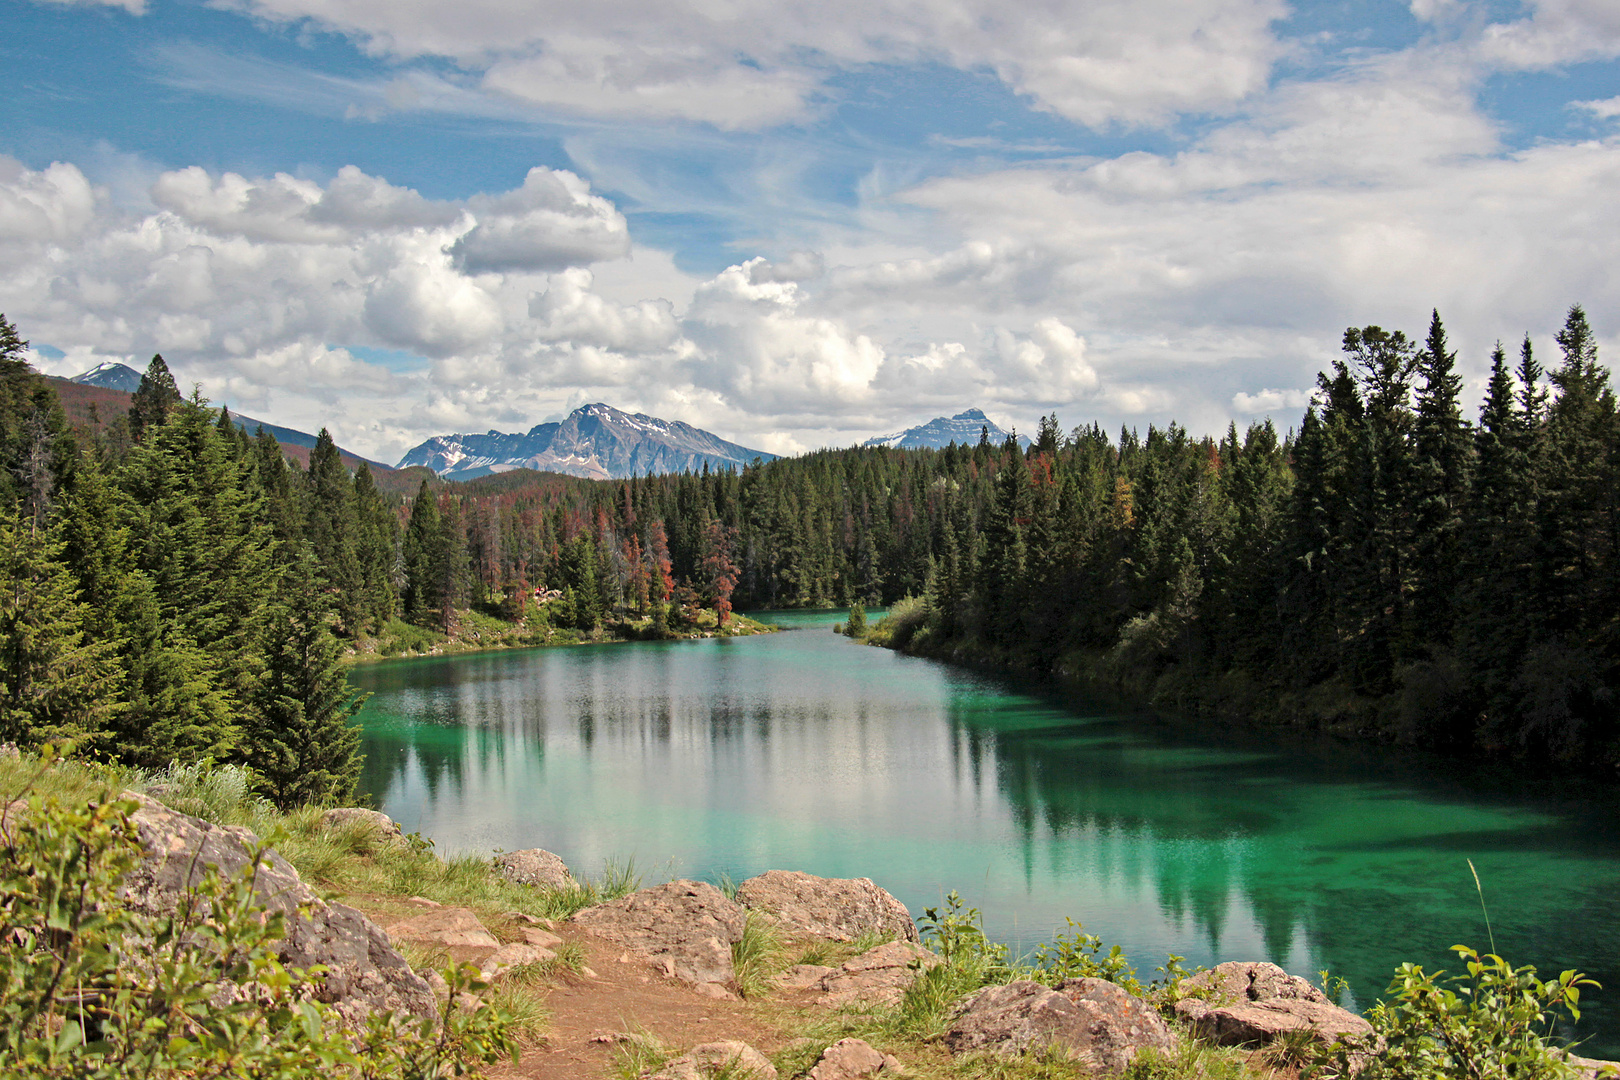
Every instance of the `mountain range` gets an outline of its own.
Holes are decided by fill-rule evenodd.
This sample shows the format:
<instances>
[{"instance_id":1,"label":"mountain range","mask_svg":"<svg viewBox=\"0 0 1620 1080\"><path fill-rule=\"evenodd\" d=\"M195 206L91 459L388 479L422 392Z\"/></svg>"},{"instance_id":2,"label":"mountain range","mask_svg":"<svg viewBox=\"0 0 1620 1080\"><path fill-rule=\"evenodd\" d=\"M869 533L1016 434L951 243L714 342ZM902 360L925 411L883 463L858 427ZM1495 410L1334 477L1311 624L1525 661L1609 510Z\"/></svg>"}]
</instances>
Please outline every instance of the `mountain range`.
<instances>
[{"instance_id":1,"label":"mountain range","mask_svg":"<svg viewBox=\"0 0 1620 1080\"><path fill-rule=\"evenodd\" d=\"M986 431L991 444L1000 447L1005 441L1009 433L999 427L977 408L970 408L951 417L940 417L898 433L871 438L861 445L869 447L884 446L902 449L944 449L954 442L959 445L976 445ZM1026 436L1018 436L1019 445L1026 448L1031 442Z\"/></svg>"},{"instance_id":2,"label":"mountain range","mask_svg":"<svg viewBox=\"0 0 1620 1080\"><path fill-rule=\"evenodd\" d=\"M408 451L396 467L426 466L447 480L464 480L520 468L557 472L586 478L605 479L720 468L740 468L757 460L773 460L777 455L740 446L683 422L663 420L643 414L628 414L599 402L576 409L560 422L541 423L525 433L456 434L433 437Z\"/></svg>"}]
</instances>

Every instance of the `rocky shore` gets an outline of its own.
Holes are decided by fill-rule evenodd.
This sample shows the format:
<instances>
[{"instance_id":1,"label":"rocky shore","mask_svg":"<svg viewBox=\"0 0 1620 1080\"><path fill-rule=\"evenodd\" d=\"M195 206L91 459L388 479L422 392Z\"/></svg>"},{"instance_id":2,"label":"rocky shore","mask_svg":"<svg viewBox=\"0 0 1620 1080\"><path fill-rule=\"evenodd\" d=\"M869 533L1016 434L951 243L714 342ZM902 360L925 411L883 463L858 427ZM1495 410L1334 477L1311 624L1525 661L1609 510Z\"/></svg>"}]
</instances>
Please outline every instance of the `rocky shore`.
<instances>
[{"instance_id":1,"label":"rocky shore","mask_svg":"<svg viewBox=\"0 0 1620 1080\"><path fill-rule=\"evenodd\" d=\"M495 918L427 898L360 898L355 906L324 899L284 860L272 853L253 884L263 904L288 918L280 959L299 968L322 967L315 996L357 1027L378 1010L433 1018L447 1001L448 985L428 964L414 969L406 953L475 964L490 984L540 965L558 973L550 992L551 1026L543 1045L504 1069L504 1075L543 1078L634 1074L646 1080L710 1080L716 1076L824 1080L932 1074L939 1060L908 1062L862 1038L813 1039L818 1026L793 1020L859 1017L897 1008L913 986L947 961L924 946L916 922L898 900L868 879L830 879L777 869L745 881L731 895L708 883L678 879L585 907L565 919L549 920L514 911ZM1195 974L1152 1002L1100 977L1064 978L1052 986L1025 978L982 987L948 1004L943 1032L927 1048L930 1055L992 1057L1008 1061L1063 1059L1092 1075L1120 1075L1145 1051L1171 1060L1186 1041L1259 1050L1284 1040L1292 1047L1372 1034L1368 1021L1334 1004L1320 989L1266 962L1232 962ZM175 811L148 796L131 794L141 805L133 817L147 856L125 883L128 900L146 912L173 908L212 866L231 875L250 865L260 841L245 828L220 826ZM501 854L492 866L505 880L538 890L571 888L576 879L559 857L540 849ZM783 956L810 957L772 969L763 993L747 990L737 957L747 935L764 930ZM328 810L321 828L372 828L389 843L406 843L395 824L374 810ZM1573 1058L1580 1074L1595 1078L1606 1063ZM780 1067L784 1038L794 1040L793 1072ZM554 966L565 949L578 959L570 970ZM457 1006L476 1010L480 999L465 994Z\"/></svg>"}]
</instances>

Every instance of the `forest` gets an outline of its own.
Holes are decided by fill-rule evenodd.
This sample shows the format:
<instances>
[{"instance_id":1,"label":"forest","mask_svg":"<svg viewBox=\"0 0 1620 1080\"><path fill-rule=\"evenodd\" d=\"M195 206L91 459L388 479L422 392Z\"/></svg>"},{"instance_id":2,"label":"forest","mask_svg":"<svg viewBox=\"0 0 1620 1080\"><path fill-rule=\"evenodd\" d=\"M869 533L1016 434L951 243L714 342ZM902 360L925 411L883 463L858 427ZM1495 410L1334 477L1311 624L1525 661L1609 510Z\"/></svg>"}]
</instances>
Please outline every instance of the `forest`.
<instances>
[{"instance_id":1,"label":"forest","mask_svg":"<svg viewBox=\"0 0 1620 1080\"><path fill-rule=\"evenodd\" d=\"M1437 312L1422 341L1374 326L1346 330L1342 351L1297 428L1282 434L1269 422L1197 438L1176 423L1111 436L1093 424L1064 433L1055 416L1044 417L1029 448L981 443L937 451L864 448L825 451L730 472L598 482L510 473L465 484L460 497L473 592L486 602L534 583L601 593L596 609L644 608L671 588L704 602L756 607L898 604L887 642L940 657L1100 679L1164 709L1351 732L1468 755L1540 760L1613 774L1620 761L1615 695L1620 679L1620 420L1591 326L1578 304L1567 313L1549 372L1527 336L1512 356L1498 343L1477 419L1466 415L1454 351Z\"/></svg>"},{"instance_id":2,"label":"forest","mask_svg":"<svg viewBox=\"0 0 1620 1080\"><path fill-rule=\"evenodd\" d=\"M457 485L429 478L409 500L381 491L364 463L351 474L324 430L304 470L267 435L248 436L224 410L182 397L157 356L128 412L99 430L69 427L49 385L27 368L17 328L0 320L0 557L9 563L0 611L0 742L73 738L83 754L154 766L201 759L248 764L282 806L349 795L359 768L351 719L360 703L343 676L343 652L401 622L448 631L467 610L597 634L633 620L659 636L693 623L702 609L891 605L883 642L946 659L1082 676L1177 712L1346 731L1465 755L1537 760L1610 774L1620 765L1614 694L1620 683L1620 415L1585 312L1573 306L1556 338L1558 358L1547 372L1527 337L1512 362L1499 344L1477 420L1464 415L1460 377L1438 313L1421 341L1375 326L1352 328L1298 428L1282 434L1269 422L1198 438L1175 423L1111 435L1092 423L1066 432L1048 415L1026 451L1013 440L936 450L833 449L733 470L599 482L518 470Z\"/></svg>"}]
</instances>

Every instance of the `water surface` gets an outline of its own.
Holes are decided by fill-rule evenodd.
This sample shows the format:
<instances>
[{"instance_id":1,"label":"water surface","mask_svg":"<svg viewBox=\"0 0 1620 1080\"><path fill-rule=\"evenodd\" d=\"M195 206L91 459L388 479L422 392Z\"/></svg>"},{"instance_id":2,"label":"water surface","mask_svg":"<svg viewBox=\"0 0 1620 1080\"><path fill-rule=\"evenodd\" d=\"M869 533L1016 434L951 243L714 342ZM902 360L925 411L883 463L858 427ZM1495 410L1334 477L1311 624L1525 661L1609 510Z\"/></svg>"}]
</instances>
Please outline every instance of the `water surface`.
<instances>
[{"instance_id":1,"label":"water surface","mask_svg":"<svg viewBox=\"0 0 1620 1080\"><path fill-rule=\"evenodd\" d=\"M365 790L388 815L434 839L442 852L547 847L584 874L632 856L648 882L670 876L741 879L774 867L874 879L919 914L953 889L981 909L990 935L1026 950L1075 918L1131 955L1145 978L1171 951L1196 964L1266 958L1313 980L1323 968L1349 981L1357 1005L1379 994L1402 959L1455 969L1448 945L1489 946L1468 858L1479 870L1499 952L1550 974L1574 966L1613 986L1620 981L1620 832L1613 790L1564 797L1554 785L1502 794L1503 778L1343 744L1285 743L1276 736L1212 737L1199 727L1132 714L1109 704L857 645L829 632L839 612L768 616L799 631L747 638L525 650L382 663L355 669L350 678L376 695L365 706ZM1620 987L1588 998L1586 1053L1620 1058Z\"/></svg>"}]
</instances>

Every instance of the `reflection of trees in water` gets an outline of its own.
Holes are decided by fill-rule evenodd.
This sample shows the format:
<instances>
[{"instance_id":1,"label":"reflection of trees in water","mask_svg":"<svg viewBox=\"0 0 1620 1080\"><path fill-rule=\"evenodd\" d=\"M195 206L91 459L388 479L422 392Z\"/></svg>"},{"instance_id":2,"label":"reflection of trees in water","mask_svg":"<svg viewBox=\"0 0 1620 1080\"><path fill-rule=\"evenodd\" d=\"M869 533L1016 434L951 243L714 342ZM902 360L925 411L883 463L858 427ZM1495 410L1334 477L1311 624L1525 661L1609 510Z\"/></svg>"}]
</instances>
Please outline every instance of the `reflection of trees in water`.
<instances>
[{"instance_id":1,"label":"reflection of trees in water","mask_svg":"<svg viewBox=\"0 0 1620 1080\"><path fill-rule=\"evenodd\" d=\"M1396 966L1405 959L1455 971L1454 943L1488 946L1466 858L1500 856L1496 878L1482 870L1499 949L1516 963L1535 963L1544 974L1578 966L1614 989L1592 995L1583 1032L1600 1032L1595 1044L1620 1053L1620 882L1612 821L1593 828L1587 811L1564 815L1476 796L1444 778L1425 786L1422 763L1398 762L1386 769L1393 815L1427 797L1491 817L1479 830L1446 833L1414 828L1405 836L1399 822L1367 819L1365 831L1342 835L1342 798L1373 799L1365 760L1334 765L1318 755L1231 753L1219 745L1191 746L1178 739L1155 745L1151 733L1126 729L1127 721L1095 720L1024 730L993 730L971 709L952 717L957 770L991 771L1022 837L1027 866L1051 840L1081 841L1092 874L1118 876L1123 850L1136 848L1136 867L1149 876L1160 911L1172 922L1190 920L1203 945L1221 959L1262 959L1225 955L1221 944L1233 919L1248 914L1262 935L1267 959L1284 963L1300 944L1317 963L1346 980L1362 1005L1383 993Z\"/></svg>"}]
</instances>

